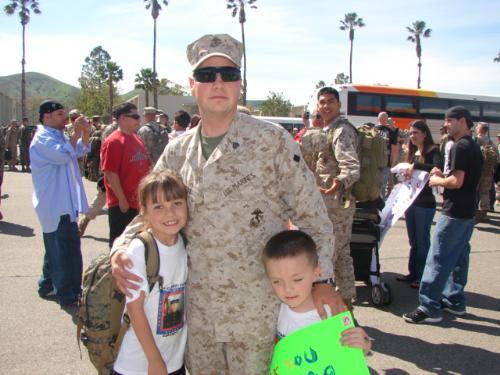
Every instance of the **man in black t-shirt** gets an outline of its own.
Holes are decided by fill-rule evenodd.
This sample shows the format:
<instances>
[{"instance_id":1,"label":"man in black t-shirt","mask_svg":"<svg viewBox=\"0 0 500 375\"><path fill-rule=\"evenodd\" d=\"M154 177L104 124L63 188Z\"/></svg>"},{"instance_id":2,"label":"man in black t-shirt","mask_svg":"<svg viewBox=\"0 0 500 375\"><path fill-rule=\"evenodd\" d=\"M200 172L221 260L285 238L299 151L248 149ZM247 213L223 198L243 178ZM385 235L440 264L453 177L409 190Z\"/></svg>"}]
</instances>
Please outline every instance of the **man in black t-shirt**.
<instances>
[{"instance_id":1,"label":"man in black t-shirt","mask_svg":"<svg viewBox=\"0 0 500 375\"><path fill-rule=\"evenodd\" d=\"M473 125L470 112L462 106L456 106L448 109L445 116L445 124L449 135L455 142L450 151L449 162L449 172L446 176L436 167L431 172L429 187L440 186L444 187L444 198L442 215L437 222L434 236L428 256L419 291L419 307L413 311L402 315L405 320L412 323L433 323L442 321L441 311L446 311L455 315L461 316L465 314L466 306L464 290L467 280L469 261L470 246L469 242L473 231L476 205L476 192L483 160L479 146L475 143L471 136L471 129Z\"/></svg>"}]
</instances>

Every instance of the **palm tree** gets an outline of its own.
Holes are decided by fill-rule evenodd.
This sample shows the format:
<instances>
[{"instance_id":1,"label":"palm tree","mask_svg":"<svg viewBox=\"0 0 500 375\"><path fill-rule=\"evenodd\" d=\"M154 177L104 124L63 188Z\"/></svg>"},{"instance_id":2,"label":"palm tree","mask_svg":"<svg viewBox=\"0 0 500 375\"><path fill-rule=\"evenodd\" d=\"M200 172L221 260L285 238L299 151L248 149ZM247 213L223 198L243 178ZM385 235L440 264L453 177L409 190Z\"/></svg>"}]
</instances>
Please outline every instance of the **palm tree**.
<instances>
[{"instance_id":1,"label":"palm tree","mask_svg":"<svg viewBox=\"0 0 500 375\"><path fill-rule=\"evenodd\" d=\"M500 53L499 51L497 57L495 57L493 61L496 62L500 62Z\"/></svg>"},{"instance_id":2,"label":"palm tree","mask_svg":"<svg viewBox=\"0 0 500 375\"><path fill-rule=\"evenodd\" d=\"M140 73L136 73L135 84L135 89L141 89L145 91L145 98L146 106L149 106L149 92L152 91L156 81L156 75L151 68L145 68L140 70Z\"/></svg>"},{"instance_id":3,"label":"palm tree","mask_svg":"<svg viewBox=\"0 0 500 375\"><path fill-rule=\"evenodd\" d=\"M344 84L349 83L349 76L348 76L343 73L338 73L334 80L334 83L337 84Z\"/></svg>"},{"instance_id":4,"label":"palm tree","mask_svg":"<svg viewBox=\"0 0 500 375\"><path fill-rule=\"evenodd\" d=\"M20 20L22 27L22 63L21 86L21 98L22 118L26 117L26 97L25 64L25 29L30 20L30 12L32 11L36 14L40 14L39 4L37 0L11 0L10 4L6 5L4 8L4 10L7 15L11 15L15 13L18 8Z\"/></svg>"},{"instance_id":5,"label":"palm tree","mask_svg":"<svg viewBox=\"0 0 500 375\"><path fill-rule=\"evenodd\" d=\"M101 75L103 80L107 82L109 91L109 113L112 117L113 106L113 102L115 91L114 84L118 82L123 79L123 72L119 65L112 61L108 61L102 66Z\"/></svg>"},{"instance_id":6,"label":"palm tree","mask_svg":"<svg viewBox=\"0 0 500 375\"><path fill-rule=\"evenodd\" d=\"M358 17L356 13L346 13L344 19L345 20L340 20L341 25L340 28L342 30L349 30L350 48L350 58L349 69L350 73L349 77L350 81L348 82L352 83L352 59L353 51L354 29L359 26L360 28L366 26L362 18Z\"/></svg>"},{"instance_id":7,"label":"palm tree","mask_svg":"<svg viewBox=\"0 0 500 375\"><path fill-rule=\"evenodd\" d=\"M416 52L418 59L418 73L417 88L421 89L420 88L421 78L421 54L422 50L421 43L421 37L426 37L424 38L430 37L431 29L426 29L426 25L425 21L416 21L412 23L412 27L407 27L408 33L409 31L411 35L406 39L416 44Z\"/></svg>"},{"instance_id":8,"label":"palm tree","mask_svg":"<svg viewBox=\"0 0 500 375\"><path fill-rule=\"evenodd\" d=\"M243 49L243 56L244 64L243 62L244 70L243 74L242 97L242 101L243 105L246 105L247 90L246 69L247 71L246 52L246 46L244 28L244 24L246 21L245 5L249 4L250 8L257 9L257 6L253 4L258 0L226 0L227 4L226 3L227 9L232 9L232 16L235 17L238 13L239 17L239 22L241 26L242 39Z\"/></svg>"},{"instance_id":9,"label":"palm tree","mask_svg":"<svg viewBox=\"0 0 500 375\"><path fill-rule=\"evenodd\" d=\"M151 7L151 14L154 21L154 29L153 52L153 73L157 76L156 67L156 21L162 8L161 7L160 2L167 6L168 6L168 0L163 0L159 2L158 0L144 0L146 3L146 8L148 11ZM157 83L155 80L153 87L154 108L158 108Z\"/></svg>"}]
</instances>

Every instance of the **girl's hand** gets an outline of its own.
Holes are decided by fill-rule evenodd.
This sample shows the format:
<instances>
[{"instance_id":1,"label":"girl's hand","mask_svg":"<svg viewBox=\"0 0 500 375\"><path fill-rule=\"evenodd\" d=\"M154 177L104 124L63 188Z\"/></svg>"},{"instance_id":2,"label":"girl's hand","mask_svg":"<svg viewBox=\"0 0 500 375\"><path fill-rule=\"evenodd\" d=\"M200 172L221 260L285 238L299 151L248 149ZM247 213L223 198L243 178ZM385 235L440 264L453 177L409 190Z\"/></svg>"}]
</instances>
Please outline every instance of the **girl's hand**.
<instances>
[{"instance_id":1,"label":"girl's hand","mask_svg":"<svg viewBox=\"0 0 500 375\"><path fill-rule=\"evenodd\" d=\"M341 343L342 345L347 346L353 348L361 348L366 356L371 350L371 341L365 331L360 327L355 327L342 332Z\"/></svg>"},{"instance_id":2,"label":"girl's hand","mask_svg":"<svg viewBox=\"0 0 500 375\"><path fill-rule=\"evenodd\" d=\"M409 168L405 171L403 175L405 179L406 180L412 179L411 178L414 168L414 166L412 163Z\"/></svg>"},{"instance_id":3,"label":"girl's hand","mask_svg":"<svg viewBox=\"0 0 500 375\"><path fill-rule=\"evenodd\" d=\"M159 358L159 359L152 361L151 360L148 364L148 375L168 375L168 373L166 365L162 358Z\"/></svg>"}]
</instances>

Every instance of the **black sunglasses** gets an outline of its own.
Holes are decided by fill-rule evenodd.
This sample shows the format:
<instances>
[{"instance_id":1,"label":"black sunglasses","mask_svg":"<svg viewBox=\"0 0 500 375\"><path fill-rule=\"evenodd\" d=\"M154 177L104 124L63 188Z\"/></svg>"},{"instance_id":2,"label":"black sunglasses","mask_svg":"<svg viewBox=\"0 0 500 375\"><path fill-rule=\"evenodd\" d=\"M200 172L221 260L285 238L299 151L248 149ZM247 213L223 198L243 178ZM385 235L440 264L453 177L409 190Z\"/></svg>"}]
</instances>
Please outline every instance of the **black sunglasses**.
<instances>
[{"instance_id":1,"label":"black sunglasses","mask_svg":"<svg viewBox=\"0 0 500 375\"><path fill-rule=\"evenodd\" d=\"M122 116L132 118L136 120L138 120L142 117L138 114L125 114Z\"/></svg>"},{"instance_id":2,"label":"black sunglasses","mask_svg":"<svg viewBox=\"0 0 500 375\"><path fill-rule=\"evenodd\" d=\"M220 73L221 79L225 82L235 82L241 80L241 73L239 68L233 67L208 67L204 68L197 69L192 73L196 81L204 83L215 82L217 73Z\"/></svg>"}]
</instances>

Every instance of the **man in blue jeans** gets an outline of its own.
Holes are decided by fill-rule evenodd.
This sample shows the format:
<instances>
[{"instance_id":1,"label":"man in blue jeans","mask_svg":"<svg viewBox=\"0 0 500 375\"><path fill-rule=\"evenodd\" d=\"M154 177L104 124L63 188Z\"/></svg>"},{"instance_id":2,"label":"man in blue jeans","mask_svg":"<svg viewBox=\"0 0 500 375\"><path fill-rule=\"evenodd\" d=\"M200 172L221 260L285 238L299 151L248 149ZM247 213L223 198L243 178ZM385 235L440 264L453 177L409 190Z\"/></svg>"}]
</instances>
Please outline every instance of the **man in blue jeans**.
<instances>
[{"instance_id":1,"label":"man in blue jeans","mask_svg":"<svg viewBox=\"0 0 500 375\"><path fill-rule=\"evenodd\" d=\"M78 300L81 291L82 259L79 234L77 224L78 213L86 213L88 206L77 160L89 151L89 136L91 128L87 120L81 115L74 123L74 131L69 139L64 133L66 114L63 106L55 101L48 100L41 103L39 111L41 125L39 125L30 147L33 188L33 204L42 227L45 250L42 275L38 283L40 297L45 298L55 297L61 306L74 305Z\"/></svg>"},{"instance_id":2,"label":"man in blue jeans","mask_svg":"<svg viewBox=\"0 0 500 375\"><path fill-rule=\"evenodd\" d=\"M471 137L471 129L473 125L470 112L462 106L456 106L448 109L445 115L445 125L449 135L455 142L451 149L448 161L449 165L449 172L446 177L437 167L431 171L429 186L444 186L444 198L442 214L437 223L433 240L428 254L419 292L419 307L411 312L403 314L403 318L409 323L436 323L442 320L441 310L460 316L465 314L466 307L464 289L466 284L469 264L470 240L474 225L474 217L476 206L476 191L480 175L483 158L479 147Z\"/></svg>"}]
</instances>

